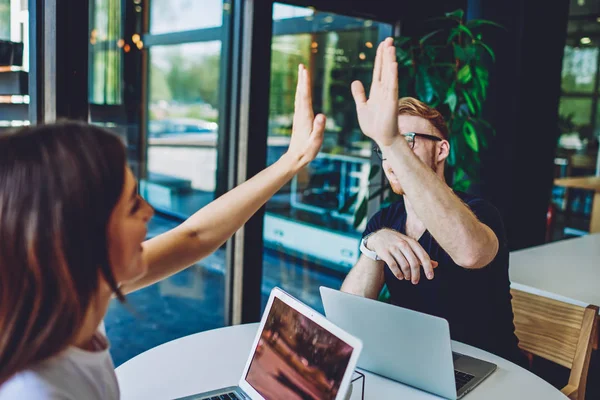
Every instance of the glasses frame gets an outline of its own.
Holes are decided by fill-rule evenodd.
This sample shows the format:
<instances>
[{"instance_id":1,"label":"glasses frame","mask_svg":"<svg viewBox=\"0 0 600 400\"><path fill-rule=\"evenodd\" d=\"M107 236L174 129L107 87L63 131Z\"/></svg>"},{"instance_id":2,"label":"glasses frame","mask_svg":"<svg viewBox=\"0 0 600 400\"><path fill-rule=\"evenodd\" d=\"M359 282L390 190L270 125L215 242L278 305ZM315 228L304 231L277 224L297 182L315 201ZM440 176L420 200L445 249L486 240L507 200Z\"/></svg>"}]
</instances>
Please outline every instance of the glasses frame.
<instances>
[{"instance_id":1,"label":"glasses frame","mask_svg":"<svg viewBox=\"0 0 600 400\"><path fill-rule=\"evenodd\" d=\"M405 138L411 149L414 149L415 141L415 137L419 137L430 140L437 141L443 141L444 139L433 135L413 132L408 132L406 133L400 134ZM373 150L382 161L387 160L383 156L381 151L378 146L373 146Z\"/></svg>"}]
</instances>

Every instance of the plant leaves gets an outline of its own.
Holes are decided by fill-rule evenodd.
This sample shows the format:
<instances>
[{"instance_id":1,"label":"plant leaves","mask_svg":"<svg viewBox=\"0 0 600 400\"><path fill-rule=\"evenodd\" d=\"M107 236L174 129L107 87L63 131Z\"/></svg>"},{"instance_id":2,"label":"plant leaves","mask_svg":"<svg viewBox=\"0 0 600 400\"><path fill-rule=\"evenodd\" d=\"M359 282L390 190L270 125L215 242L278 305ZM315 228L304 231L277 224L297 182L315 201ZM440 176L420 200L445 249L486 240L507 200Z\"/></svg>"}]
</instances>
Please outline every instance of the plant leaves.
<instances>
[{"instance_id":1,"label":"plant leaves","mask_svg":"<svg viewBox=\"0 0 600 400\"><path fill-rule=\"evenodd\" d=\"M427 71L426 67L421 67L418 71L416 77L415 87L418 98L422 101L428 104L432 102L434 95L434 89Z\"/></svg>"},{"instance_id":2,"label":"plant leaves","mask_svg":"<svg viewBox=\"0 0 600 400\"><path fill-rule=\"evenodd\" d=\"M447 40L447 43L451 43L453 39L461 33L465 33L466 34L472 39L474 38L473 34L470 29L465 26L466 25L459 24L458 26L452 29L450 34Z\"/></svg>"},{"instance_id":3,"label":"plant leaves","mask_svg":"<svg viewBox=\"0 0 600 400\"><path fill-rule=\"evenodd\" d=\"M475 76L477 76L478 83L480 87L482 96L484 100L487 96L487 89L489 85L489 75L488 71L484 68L480 66L476 66L475 69Z\"/></svg>"},{"instance_id":4,"label":"plant leaves","mask_svg":"<svg viewBox=\"0 0 600 400\"><path fill-rule=\"evenodd\" d=\"M459 60L463 62L465 62L467 57L466 53L463 48L463 47L455 43L453 44L454 50L454 57Z\"/></svg>"},{"instance_id":5,"label":"plant leaves","mask_svg":"<svg viewBox=\"0 0 600 400\"><path fill-rule=\"evenodd\" d=\"M422 45L428 40L439 33L443 31L443 29L438 29L423 36L419 41L420 44Z\"/></svg>"},{"instance_id":6,"label":"plant leaves","mask_svg":"<svg viewBox=\"0 0 600 400\"><path fill-rule=\"evenodd\" d=\"M463 133L465 140L467 144L475 153L479 153L479 144L476 130L472 123L468 119L463 125Z\"/></svg>"},{"instance_id":7,"label":"plant leaves","mask_svg":"<svg viewBox=\"0 0 600 400\"><path fill-rule=\"evenodd\" d=\"M476 111L475 104L474 100L471 95L467 90L463 91L463 96L467 104L467 106L471 115L475 115L477 110Z\"/></svg>"},{"instance_id":8,"label":"plant leaves","mask_svg":"<svg viewBox=\"0 0 600 400\"><path fill-rule=\"evenodd\" d=\"M452 185L454 190L464 192L468 191L472 183L464 169L460 167L456 167L454 171L453 178L453 183Z\"/></svg>"},{"instance_id":9,"label":"plant leaves","mask_svg":"<svg viewBox=\"0 0 600 400\"><path fill-rule=\"evenodd\" d=\"M405 62L403 61L410 60L412 63L411 55L409 52L404 50L400 48L397 48L396 54L397 56L397 61L399 65L403 64Z\"/></svg>"},{"instance_id":10,"label":"plant leaves","mask_svg":"<svg viewBox=\"0 0 600 400\"><path fill-rule=\"evenodd\" d=\"M462 9L458 9L451 12L445 13L446 17L454 19L461 20L464 18L464 12Z\"/></svg>"},{"instance_id":11,"label":"plant leaves","mask_svg":"<svg viewBox=\"0 0 600 400\"><path fill-rule=\"evenodd\" d=\"M493 62L495 62L495 54L493 50L488 45L481 41L476 41L476 44L484 48L488 53L491 57Z\"/></svg>"},{"instance_id":12,"label":"plant leaves","mask_svg":"<svg viewBox=\"0 0 600 400\"><path fill-rule=\"evenodd\" d=\"M399 48L400 47L411 41L412 38L408 36L402 36L394 38L394 43L395 47Z\"/></svg>"},{"instance_id":13,"label":"plant leaves","mask_svg":"<svg viewBox=\"0 0 600 400\"><path fill-rule=\"evenodd\" d=\"M478 28L484 25L494 26L500 28L504 30L508 29L504 26L500 24L493 21L480 19L476 19L474 20L469 21L465 24L471 29Z\"/></svg>"},{"instance_id":14,"label":"plant leaves","mask_svg":"<svg viewBox=\"0 0 600 400\"><path fill-rule=\"evenodd\" d=\"M459 82L463 84L467 83L472 79L472 75L471 70L469 65L465 65L458 71L457 76L457 80L458 78Z\"/></svg>"},{"instance_id":15,"label":"plant leaves","mask_svg":"<svg viewBox=\"0 0 600 400\"><path fill-rule=\"evenodd\" d=\"M452 113L456 112L455 111L458 99L455 91L454 86L452 86L448 88L448 89L444 103L448 105Z\"/></svg>"}]
</instances>

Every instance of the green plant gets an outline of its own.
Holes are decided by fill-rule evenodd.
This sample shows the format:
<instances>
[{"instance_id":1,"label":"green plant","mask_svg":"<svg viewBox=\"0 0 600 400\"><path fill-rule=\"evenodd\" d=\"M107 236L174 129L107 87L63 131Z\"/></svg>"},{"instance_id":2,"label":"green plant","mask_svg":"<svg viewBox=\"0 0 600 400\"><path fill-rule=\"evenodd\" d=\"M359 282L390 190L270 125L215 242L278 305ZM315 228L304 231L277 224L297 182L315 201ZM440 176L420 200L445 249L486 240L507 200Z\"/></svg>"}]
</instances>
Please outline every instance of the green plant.
<instances>
[{"instance_id":1,"label":"green plant","mask_svg":"<svg viewBox=\"0 0 600 400\"><path fill-rule=\"evenodd\" d=\"M455 190L468 191L471 186L479 181L480 151L487 147L491 136L495 134L493 127L483 118L483 108L489 85L489 65L495 61L495 54L491 47L482 39L485 27L503 28L493 21L477 19L464 22L464 10L457 10L434 20L438 28L422 36L416 37L401 36L395 39L399 69L399 95L415 97L440 111L444 116L448 126L450 146L450 154L447 161L447 178ZM385 191L384 204L398 199L395 195L385 188L380 188L361 200L355 214L355 227L361 224L366 216L366 203L369 198L373 198Z\"/></svg>"}]
</instances>

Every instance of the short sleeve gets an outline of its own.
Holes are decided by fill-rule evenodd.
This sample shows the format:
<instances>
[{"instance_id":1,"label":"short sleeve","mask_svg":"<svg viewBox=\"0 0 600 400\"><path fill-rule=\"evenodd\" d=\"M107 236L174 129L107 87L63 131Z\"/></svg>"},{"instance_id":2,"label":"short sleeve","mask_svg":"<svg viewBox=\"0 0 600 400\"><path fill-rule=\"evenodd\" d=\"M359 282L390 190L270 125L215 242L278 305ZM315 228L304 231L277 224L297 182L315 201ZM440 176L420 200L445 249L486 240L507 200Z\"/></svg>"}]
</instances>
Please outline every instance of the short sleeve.
<instances>
[{"instance_id":1,"label":"short sleeve","mask_svg":"<svg viewBox=\"0 0 600 400\"><path fill-rule=\"evenodd\" d=\"M507 247L507 240L504 225L500 213L492 204L485 200L479 198L469 201L467 204L474 214L475 214L479 221L488 226L495 234L499 242L499 246L501 249Z\"/></svg>"},{"instance_id":2,"label":"short sleeve","mask_svg":"<svg viewBox=\"0 0 600 400\"><path fill-rule=\"evenodd\" d=\"M383 212L385 210L381 210L376 213L370 218L364 231L362 236L363 238L368 235L380 229L381 229L382 226Z\"/></svg>"}]
</instances>

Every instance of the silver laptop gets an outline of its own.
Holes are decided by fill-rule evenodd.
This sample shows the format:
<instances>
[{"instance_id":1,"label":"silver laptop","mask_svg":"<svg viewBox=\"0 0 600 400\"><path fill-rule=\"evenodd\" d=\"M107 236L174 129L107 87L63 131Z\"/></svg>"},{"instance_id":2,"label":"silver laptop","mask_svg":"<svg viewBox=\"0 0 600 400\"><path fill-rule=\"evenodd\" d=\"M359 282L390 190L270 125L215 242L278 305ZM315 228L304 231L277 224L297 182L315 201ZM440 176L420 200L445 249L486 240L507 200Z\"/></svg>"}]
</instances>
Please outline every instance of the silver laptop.
<instances>
[{"instance_id":1,"label":"silver laptop","mask_svg":"<svg viewBox=\"0 0 600 400\"><path fill-rule=\"evenodd\" d=\"M279 399L318 400L325 399L338 400L345 399L350 387L352 375L362 348L362 342L337 327L320 314L278 288L273 288L242 375L237 386L224 388L179 399L242 400L253 399Z\"/></svg>"},{"instance_id":2,"label":"silver laptop","mask_svg":"<svg viewBox=\"0 0 600 400\"><path fill-rule=\"evenodd\" d=\"M358 367L417 388L452 400L459 399L478 385L496 369L496 365L488 362L452 352L449 326L446 320L393 305L345 293L321 286L320 290L326 317L341 328L364 341L364 349L358 362Z\"/></svg>"}]
</instances>

